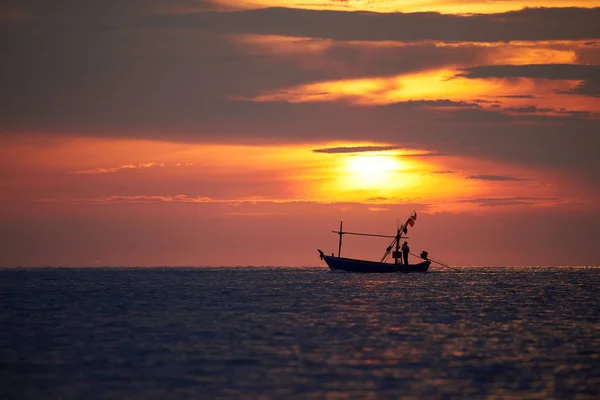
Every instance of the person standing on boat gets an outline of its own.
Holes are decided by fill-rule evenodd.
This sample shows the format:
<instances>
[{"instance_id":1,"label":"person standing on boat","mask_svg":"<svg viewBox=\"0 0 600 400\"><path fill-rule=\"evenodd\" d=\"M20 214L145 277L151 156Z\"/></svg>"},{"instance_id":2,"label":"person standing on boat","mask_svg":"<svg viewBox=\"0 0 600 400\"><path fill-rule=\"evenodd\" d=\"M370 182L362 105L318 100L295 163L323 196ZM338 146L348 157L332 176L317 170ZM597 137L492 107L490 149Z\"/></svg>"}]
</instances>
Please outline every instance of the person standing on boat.
<instances>
[{"instance_id":1,"label":"person standing on boat","mask_svg":"<svg viewBox=\"0 0 600 400\"><path fill-rule=\"evenodd\" d=\"M402 249L401 247L404 263L406 265L408 265L408 257L410 250L410 249L407 242L405 241L402 246Z\"/></svg>"}]
</instances>

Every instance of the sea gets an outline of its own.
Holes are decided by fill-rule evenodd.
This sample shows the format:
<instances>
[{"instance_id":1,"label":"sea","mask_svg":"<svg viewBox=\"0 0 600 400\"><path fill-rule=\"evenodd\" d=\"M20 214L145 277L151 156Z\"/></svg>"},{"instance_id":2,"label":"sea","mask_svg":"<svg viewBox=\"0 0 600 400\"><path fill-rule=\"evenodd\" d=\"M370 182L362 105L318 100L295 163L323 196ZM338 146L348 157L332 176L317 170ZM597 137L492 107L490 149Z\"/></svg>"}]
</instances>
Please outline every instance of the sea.
<instances>
[{"instance_id":1,"label":"sea","mask_svg":"<svg viewBox=\"0 0 600 400\"><path fill-rule=\"evenodd\" d=\"M368 274L334 273L323 267L162 267L153 268L89 267L83 268L0 268L0 399L86 399L577 399L600 399L600 267L473 267L452 269L434 267L426 274Z\"/></svg>"}]
</instances>

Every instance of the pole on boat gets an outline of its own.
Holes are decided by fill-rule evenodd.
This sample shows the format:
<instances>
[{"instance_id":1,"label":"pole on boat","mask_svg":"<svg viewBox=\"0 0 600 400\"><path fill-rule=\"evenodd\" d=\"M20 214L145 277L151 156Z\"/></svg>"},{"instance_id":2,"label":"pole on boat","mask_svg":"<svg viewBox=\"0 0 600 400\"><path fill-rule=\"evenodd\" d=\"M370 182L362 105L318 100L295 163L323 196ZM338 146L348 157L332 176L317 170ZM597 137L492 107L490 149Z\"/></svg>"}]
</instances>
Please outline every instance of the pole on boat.
<instances>
[{"instance_id":1,"label":"pole on boat","mask_svg":"<svg viewBox=\"0 0 600 400\"><path fill-rule=\"evenodd\" d=\"M362 236L377 237L391 238L395 238L397 236L374 234L370 234L351 232L342 232L342 234L346 234ZM339 234L339 231L331 231L334 233Z\"/></svg>"},{"instance_id":2,"label":"pole on boat","mask_svg":"<svg viewBox=\"0 0 600 400\"><path fill-rule=\"evenodd\" d=\"M398 257L400 246L400 241L401 235L400 230L401 229L397 228L397 234L396 238L395 251L394 255L395 263L396 265L398 262Z\"/></svg>"},{"instance_id":3,"label":"pole on boat","mask_svg":"<svg viewBox=\"0 0 600 400\"><path fill-rule=\"evenodd\" d=\"M343 225L343 221L340 221L340 229L338 235L339 233L339 241L338 254L338 258L342 257L341 256L342 239L343 233L342 227Z\"/></svg>"},{"instance_id":4,"label":"pole on boat","mask_svg":"<svg viewBox=\"0 0 600 400\"><path fill-rule=\"evenodd\" d=\"M386 249L386 251L383 256L380 262L382 263L385 262L395 243L398 237L394 236L394 239Z\"/></svg>"}]
</instances>

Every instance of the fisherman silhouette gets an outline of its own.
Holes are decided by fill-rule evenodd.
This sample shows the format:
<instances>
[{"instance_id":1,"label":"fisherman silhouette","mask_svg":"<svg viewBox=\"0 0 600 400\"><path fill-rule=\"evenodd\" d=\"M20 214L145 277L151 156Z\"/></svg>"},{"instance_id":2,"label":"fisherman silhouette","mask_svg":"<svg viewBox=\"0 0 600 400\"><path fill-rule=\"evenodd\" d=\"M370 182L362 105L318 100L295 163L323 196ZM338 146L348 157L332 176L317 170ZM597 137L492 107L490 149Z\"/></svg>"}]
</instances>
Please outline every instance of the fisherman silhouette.
<instances>
[{"instance_id":1,"label":"fisherman silhouette","mask_svg":"<svg viewBox=\"0 0 600 400\"><path fill-rule=\"evenodd\" d=\"M405 241L402 246L402 248L401 248L404 261L404 265L408 265L408 257L410 250L410 249L407 242Z\"/></svg>"}]
</instances>

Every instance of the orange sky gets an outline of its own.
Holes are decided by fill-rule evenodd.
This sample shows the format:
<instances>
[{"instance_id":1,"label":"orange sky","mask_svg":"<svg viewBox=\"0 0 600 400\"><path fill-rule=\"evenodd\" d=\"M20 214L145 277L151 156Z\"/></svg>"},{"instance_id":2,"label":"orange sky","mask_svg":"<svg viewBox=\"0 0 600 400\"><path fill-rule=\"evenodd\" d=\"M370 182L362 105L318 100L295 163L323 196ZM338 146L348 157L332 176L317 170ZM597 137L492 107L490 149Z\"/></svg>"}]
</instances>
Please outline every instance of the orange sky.
<instances>
[{"instance_id":1,"label":"orange sky","mask_svg":"<svg viewBox=\"0 0 600 400\"><path fill-rule=\"evenodd\" d=\"M507 191L514 197L539 197L541 201L532 203L532 207L548 207L557 204L580 204L587 194L585 187L578 188L569 183L571 177L556 170L504 163L472 157L461 157L415 149L403 149L390 143L344 142L262 146L186 144L141 140L111 139L59 138L40 143L36 139L4 141L1 151L3 170L14 172L1 177L6 201L18 200L21 205L29 203L77 203L88 204L142 201L208 203L279 202L362 203L381 209L391 204L427 202L429 211L441 211L481 213L487 211L462 201L473 198L502 197Z\"/></svg>"},{"instance_id":2,"label":"orange sky","mask_svg":"<svg viewBox=\"0 0 600 400\"><path fill-rule=\"evenodd\" d=\"M316 248L334 251L336 238L329 233L342 219L350 228L388 234L415 208L421 217L409 235L412 244L456 265L598 264L600 254L592 243L600 224L600 163L596 154L600 144L600 28L594 23L600 1L459 1L321 2L317 5L288 1L246 0L238 2L133 2L125 9L83 8L74 1L51 11L40 0L0 7L0 22L12 46L0 73L5 92L0 103L0 222L0 239L8 248L0 258L0 266L36 265L319 265ZM376 259L388 243L367 240L347 243L348 255ZM385 13L436 11L442 15L389 14L397 23L376 14L347 12L358 10ZM120 29L108 29L95 18L109 21ZM454 13L491 15L456 17ZM263 7L286 7L290 9L256 10ZM429 27L421 18L436 18ZM543 6L546 10L518 10ZM510 10L516 14L494 16ZM566 21L559 30L555 21Z\"/></svg>"},{"instance_id":3,"label":"orange sky","mask_svg":"<svg viewBox=\"0 0 600 400\"><path fill-rule=\"evenodd\" d=\"M213 2L226 9L251 9L269 7L282 7L323 10L358 11L367 11L384 13L395 12L427 12L432 11L444 13L458 13L462 14L483 13L498 13L515 10L519 10L526 7L600 7L600 1L596 0L500 0L492 1L470 0L388 0L380 1L358 0L338 1L334 0L313 2L290 0L217 0Z\"/></svg>"}]
</instances>

